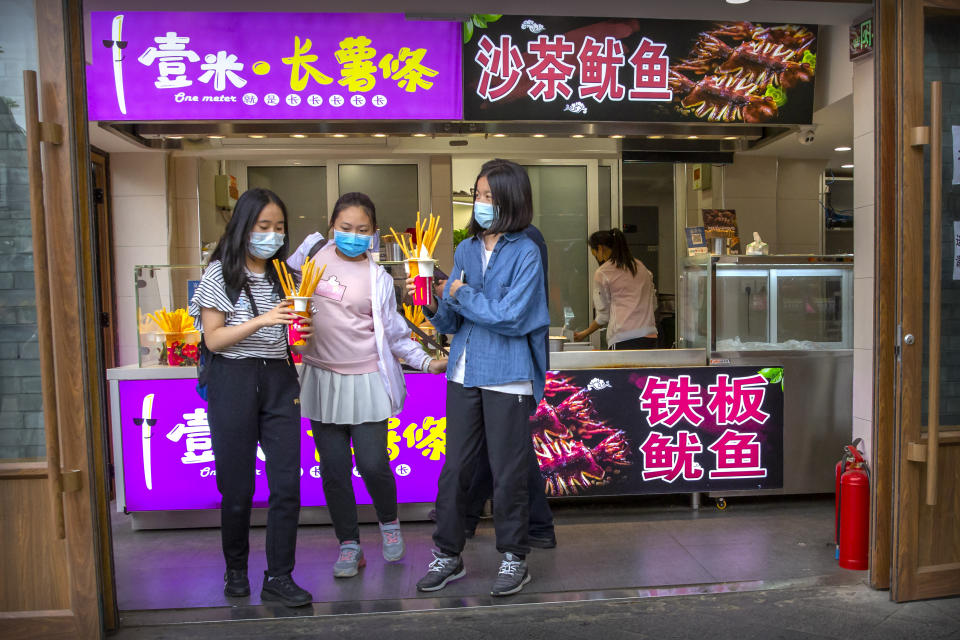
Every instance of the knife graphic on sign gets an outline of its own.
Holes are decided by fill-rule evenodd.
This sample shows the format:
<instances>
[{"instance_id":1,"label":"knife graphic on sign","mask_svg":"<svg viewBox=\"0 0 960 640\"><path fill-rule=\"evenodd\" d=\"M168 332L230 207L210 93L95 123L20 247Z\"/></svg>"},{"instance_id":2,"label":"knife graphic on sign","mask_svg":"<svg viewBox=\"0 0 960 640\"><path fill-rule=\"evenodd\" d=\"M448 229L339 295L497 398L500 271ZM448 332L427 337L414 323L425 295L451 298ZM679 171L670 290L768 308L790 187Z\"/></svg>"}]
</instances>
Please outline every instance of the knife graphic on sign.
<instances>
[{"instance_id":1,"label":"knife graphic on sign","mask_svg":"<svg viewBox=\"0 0 960 640\"><path fill-rule=\"evenodd\" d=\"M152 435L152 428L156 423L156 419L152 419L152 409L154 398L154 394L149 394L144 397L143 401L141 417L133 419L134 424L141 427L144 478L147 489L152 491L152 475L151 452L150 442Z\"/></svg>"}]
</instances>

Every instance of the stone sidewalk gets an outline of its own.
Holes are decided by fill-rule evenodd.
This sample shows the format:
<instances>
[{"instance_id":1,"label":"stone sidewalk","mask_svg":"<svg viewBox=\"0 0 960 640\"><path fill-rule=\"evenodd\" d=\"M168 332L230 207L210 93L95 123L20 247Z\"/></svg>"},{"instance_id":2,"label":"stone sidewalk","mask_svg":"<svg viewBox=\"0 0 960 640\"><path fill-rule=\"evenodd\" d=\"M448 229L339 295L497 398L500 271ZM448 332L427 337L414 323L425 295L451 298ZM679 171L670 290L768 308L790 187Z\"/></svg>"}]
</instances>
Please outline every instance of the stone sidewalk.
<instances>
[{"instance_id":1,"label":"stone sidewalk","mask_svg":"<svg viewBox=\"0 0 960 640\"><path fill-rule=\"evenodd\" d=\"M401 640L504 640L517 638L552 640L584 639L609 640L616 638L663 640L680 639L740 640L809 639L817 638L890 640L960 639L960 597L901 604L890 602L889 592L872 590L863 583L853 585L804 587L703 595L501 606L345 616L301 617L293 610L277 608L276 618L248 621L133 627L123 629L113 637L123 640L157 640L171 638L221 638L261 640L269 638L320 638L334 640L356 640L360 638L385 638Z\"/></svg>"}]
</instances>

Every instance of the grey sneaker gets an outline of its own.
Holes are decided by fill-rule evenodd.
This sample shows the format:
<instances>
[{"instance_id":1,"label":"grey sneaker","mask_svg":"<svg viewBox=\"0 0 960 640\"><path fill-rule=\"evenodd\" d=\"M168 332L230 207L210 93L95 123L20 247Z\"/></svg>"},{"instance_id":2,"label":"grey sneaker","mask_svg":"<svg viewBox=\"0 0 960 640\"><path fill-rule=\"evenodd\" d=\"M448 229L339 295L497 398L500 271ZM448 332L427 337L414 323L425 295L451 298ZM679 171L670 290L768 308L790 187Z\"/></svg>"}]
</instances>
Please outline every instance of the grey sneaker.
<instances>
[{"instance_id":1,"label":"grey sneaker","mask_svg":"<svg viewBox=\"0 0 960 640\"><path fill-rule=\"evenodd\" d=\"M508 552L501 563L498 577L491 591L491 596L504 596L514 594L520 591L531 579L525 559Z\"/></svg>"},{"instance_id":2,"label":"grey sneaker","mask_svg":"<svg viewBox=\"0 0 960 640\"><path fill-rule=\"evenodd\" d=\"M363 567L367 564L358 542L348 541L341 544L339 556L333 567L333 573L334 577L341 578L352 577L358 575L358 569Z\"/></svg>"},{"instance_id":3,"label":"grey sneaker","mask_svg":"<svg viewBox=\"0 0 960 640\"><path fill-rule=\"evenodd\" d=\"M393 562L398 561L404 557L405 551L405 545L398 520L394 522L380 525L382 541L382 553L385 560L389 562Z\"/></svg>"},{"instance_id":4,"label":"grey sneaker","mask_svg":"<svg viewBox=\"0 0 960 640\"><path fill-rule=\"evenodd\" d=\"M433 551L434 559L430 564L428 572L417 584L417 590L424 592L430 592L440 590L451 581L461 578L466 574L460 555L446 555L438 551Z\"/></svg>"}]
</instances>

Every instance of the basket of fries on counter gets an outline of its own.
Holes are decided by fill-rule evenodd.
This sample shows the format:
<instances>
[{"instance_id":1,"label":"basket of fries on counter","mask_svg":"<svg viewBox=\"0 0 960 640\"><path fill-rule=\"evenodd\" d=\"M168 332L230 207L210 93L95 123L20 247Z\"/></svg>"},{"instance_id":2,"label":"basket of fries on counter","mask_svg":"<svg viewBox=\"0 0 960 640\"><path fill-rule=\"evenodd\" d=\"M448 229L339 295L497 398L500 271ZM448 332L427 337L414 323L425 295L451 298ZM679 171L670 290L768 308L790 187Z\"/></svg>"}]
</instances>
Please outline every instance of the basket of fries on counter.
<instances>
[{"instance_id":1,"label":"basket of fries on counter","mask_svg":"<svg viewBox=\"0 0 960 640\"><path fill-rule=\"evenodd\" d=\"M433 254L443 229L439 227L439 217L430 214L428 218L421 220L421 216L418 211L414 237L409 239L404 235L400 235L391 227L391 234L406 256L405 265L408 275L414 278L415 290L413 294L413 304L419 306L430 305L432 301L432 288L435 263Z\"/></svg>"},{"instance_id":2,"label":"basket of fries on counter","mask_svg":"<svg viewBox=\"0 0 960 640\"><path fill-rule=\"evenodd\" d=\"M308 258L302 266L298 284L284 262L274 259L273 264L287 299L293 302L294 313L303 318L311 318L311 299L318 286L327 265L319 266L312 258ZM306 342L301 333L301 324L296 320L289 328L289 341L292 346L302 346Z\"/></svg>"},{"instance_id":3,"label":"basket of fries on counter","mask_svg":"<svg viewBox=\"0 0 960 640\"><path fill-rule=\"evenodd\" d=\"M168 366L196 366L198 358L198 345L200 341L200 333L195 327L193 319L184 308L169 312L163 308L153 313L146 314L146 317L156 323L165 338L159 349L159 359L161 364L165 362Z\"/></svg>"}]
</instances>

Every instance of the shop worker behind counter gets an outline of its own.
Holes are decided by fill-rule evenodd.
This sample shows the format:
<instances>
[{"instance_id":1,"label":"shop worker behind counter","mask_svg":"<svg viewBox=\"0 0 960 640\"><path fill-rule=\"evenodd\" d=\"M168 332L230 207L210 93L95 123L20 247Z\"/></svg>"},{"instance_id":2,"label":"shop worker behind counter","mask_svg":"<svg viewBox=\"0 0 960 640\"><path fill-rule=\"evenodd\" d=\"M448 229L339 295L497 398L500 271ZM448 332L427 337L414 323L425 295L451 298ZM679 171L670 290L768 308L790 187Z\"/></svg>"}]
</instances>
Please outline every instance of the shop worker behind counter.
<instances>
[{"instance_id":1,"label":"shop worker behind counter","mask_svg":"<svg viewBox=\"0 0 960 640\"><path fill-rule=\"evenodd\" d=\"M188 308L208 350L213 354L205 370L209 425L217 467L216 482L222 496L221 515L222 546L226 564L224 594L231 597L245 597L251 593L248 577L249 532L258 441L265 452L269 499L266 535L267 564L260 599L297 607L309 604L313 597L292 580L300 504L300 387L287 342L287 328L296 318L289 301L284 301L277 273L268 266L271 259L285 259L288 252L286 207L274 193L264 189L251 189L242 194ZM303 330L309 337L312 328L306 323Z\"/></svg>"},{"instance_id":2,"label":"shop worker behind counter","mask_svg":"<svg viewBox=\"0 0 960 640\"><path fill-rule=\"evenodd\" d=\"M521 166L499 159L484 164L475 184L475 202L470 226L471 236L457 246L451 275L441 299L424 310L439 333L452 334L447 391L447 436L446 459L438 483L436 528L433 538L437 548L426 575L416 584L419 591L435 591L466 574L460 554L465 546L465 520L468 491L484 444L494 479L494 519L497 548L504 556L490 594L500 596L515 593L531 580L527 565L529 512L528 473L535 461L528 420L543 394L546 366L544 343L549 322L540 253L536 244L523 233L532 220L531 188L528 176ZM406 284L412 293L412 278Z\"/></svg>"},{"instance_id":3,"label":"shop worker behind counter","mask_svg":"<svg viewBox=\"0 0 960 640\"><path fill-rule=\"evenodd\" d=\"M588 328L574 334L575 341L584 340L603 326L607 326L607 341L610 349L654 349L657 345L657 332L655 314L657 307L657 297L652 275L642 262L633 257L622 230L615 229L593 232L588 241L591 252L600 266L594 274L594 304L597 316Z\"/></svg>"}]
</instances>

